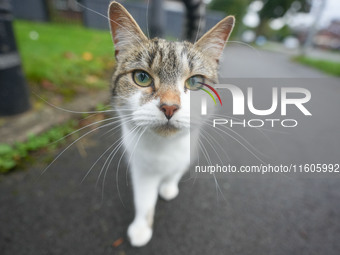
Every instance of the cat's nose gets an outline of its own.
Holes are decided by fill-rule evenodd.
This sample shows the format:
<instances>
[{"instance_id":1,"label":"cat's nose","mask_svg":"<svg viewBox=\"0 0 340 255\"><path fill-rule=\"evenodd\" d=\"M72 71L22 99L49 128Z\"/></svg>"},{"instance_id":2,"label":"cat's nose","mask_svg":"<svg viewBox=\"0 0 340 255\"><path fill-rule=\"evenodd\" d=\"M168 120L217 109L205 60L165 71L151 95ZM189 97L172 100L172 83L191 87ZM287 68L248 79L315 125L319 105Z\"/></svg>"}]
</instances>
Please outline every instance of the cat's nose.
<instances>
[{"instance_id":1,"label":"cat's nose","mask_svg":"<svg viewBox=\"0 0 340 255\"><path fill-rule=\"evenodd\" d=\"M174 114L179 108L179 106L175 104L171 105L163 104L160 106L160 109L164 114L168 120L170 120Z\"/></svg>"}]
</instances>

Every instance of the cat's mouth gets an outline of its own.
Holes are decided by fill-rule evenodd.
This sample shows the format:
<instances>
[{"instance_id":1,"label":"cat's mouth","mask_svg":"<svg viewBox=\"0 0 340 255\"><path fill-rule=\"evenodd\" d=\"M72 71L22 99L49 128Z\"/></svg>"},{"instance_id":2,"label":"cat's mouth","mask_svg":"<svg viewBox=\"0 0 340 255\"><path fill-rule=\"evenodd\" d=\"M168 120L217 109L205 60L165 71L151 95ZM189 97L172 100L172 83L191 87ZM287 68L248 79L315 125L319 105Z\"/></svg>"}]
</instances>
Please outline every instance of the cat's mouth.
<instances>
[{"instance_id":1,"label":"cat's mouth","mask_svg":"<svg viewBox=\"0 0 340 255\"><path fill-rule=\"evenodd\" d=\"M161 125L154 126L153 129L157 134L164 136L168 136L174 134L180 130L180 128L175 126L174 124L169 121Z\"/></svg>"}]
</instances>

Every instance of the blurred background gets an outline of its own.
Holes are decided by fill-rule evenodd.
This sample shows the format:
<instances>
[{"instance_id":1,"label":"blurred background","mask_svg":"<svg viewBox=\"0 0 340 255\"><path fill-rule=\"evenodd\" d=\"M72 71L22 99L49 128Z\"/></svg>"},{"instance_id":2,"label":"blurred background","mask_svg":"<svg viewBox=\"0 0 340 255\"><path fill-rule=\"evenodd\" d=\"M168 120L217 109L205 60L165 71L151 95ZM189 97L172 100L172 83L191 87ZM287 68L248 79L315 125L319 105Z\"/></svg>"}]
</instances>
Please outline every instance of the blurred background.
<instances>
[{"instance_id":1,"label":"blurred background","mask_svg":"<svg viewBox=\"0 0 340 255\"><path fill-rule=\"evenodd\" d=\"M173 40L188 40L193 42L226 15L235 15L237 21L232 37L232 45L246 44L291 55L295 61L318 68L333 75L339 75L340 23L339 0L257 0L182 0L171 1L165 0L121 1L137 21L145 33L152 37L158 36ZM6 37L4 32L1 39L3 43L3 54L17 51L11 48L16 42L23 65L24 76L18 84L26 83L40 95L47 95L52 103L64 102L71 99L77 94L94 89L107 88L107 80L114 64L112 56L112 46L109 36L106 15L109 0L38 0L1 0L2 24L10 32L8 17L13 21L14 34ZM16 93L19 99L15 101L1 98L0 115L9 115L25 111L29 108L27 88L25 85L16 85L22 93L11 90L13 100ZM34 98L30 98L33 108L42 106ZM13 63L8 58L2 57L2 62ZM7 77L11 81L15 76Z\"/></svg>"},{"instance_id":2,"label":"blurred background","mask_svg":"<svg viewBox=\"0 0 340 255\"><path fill-rule=\"evenodd\" d=\"M152 37L159 36L172 40L188 40L193 42L206 31L227 15L235 15L237 20L235 29L232 35L232 45L245 43L268 50L277 51L295 56L294 60L309 65L316 67L332 74L339 75L339 66L335 62L339 62L340 36L340 26L339 1L333 0L273 0L269 1L265 0L254 1L250 0L188 0L178 1L157 0L137 1L121 1L137 21L145 33ZM8 44L17 43L20 57L23 63L24 78L27 84L40 95L47 94L52 103L64 102L73 98L76 94L93 89L105 88L107 84L108 72L113 69L112 47L108 32L108 23L105 17L109 0L29 0L25 1L15 0L1 0L4 15L12 15L14 30L13 40L6 39ZM1 104L1 115L8 115L23 111L29 108L28 101L21 106L11 101ZM31 98L33 108L39 106L39 102ZM21 98L27 97L28 93L23 91ZM8 23L3 15L2 24ZM26 90L22 84L22 91ZM18 110L11 110L9 106ZM6 37L1 37L4 42ZM7 61L3 56L3 62ZM4 51L13 52L8 49Z\"/></svg>"},{"instance_id":3,"label":"blurred background","mask_svg":"<svg viewBox=\"0 0 340 255\"><path fill-rule=\"evenodd\" d=\"M171 204L160 203L156 220L156 237L148 247L137 251L129 246L125 236L125 230L133 215L131 192L125 174L127 163L116 166L118 159L111 163L121 170L121 192L117 194L116 171L108 171L107 188L95 189L96 183L106 184L101 174L108 155L103 153L119 136L119 132L107 137L107 131L100 128L113 116L105 111L110 109L110 78L115 67L114 50L106 16L109 0L0 0L0 248L1 254L83 254L226 254L338 254L340 230L339 186L336 178L308 181L298 178L274 180L221 181L221 190L227 197L226 202L216 201L215 182L196 181L195 185L183 184L183 196ZM333 160L339 158L339 100L340 52L340 0L331 0L122 0L122 3L149 37L159 36L171 40L186 40L194 42L206 31L227 15L236 16L236 25L225 51L220 72L221 77L242 78L310 78L317 82L306 85L318 99L312 102L313 121L314 129L301 130L289 138L283 137L277 143L288 149L281 154L287 155L287 163L293 158L306 159L302 156ZM262 139L250 133L250 140L254 139L254 147L267 148ZM82 179L93 163L99 163L83 184L80 188L78 179ZM233 150L239 163L246 162L244 154ZM41 173L51 161L53 167L39 180ZM294 139L289 148L283 146ZM62 156L53 161L60 151ZM320 144L314 151L308 149ZM317 125L326 122L327 127ZM171 252L176 246L179 252Z\"/></svg>"}]
</instances>

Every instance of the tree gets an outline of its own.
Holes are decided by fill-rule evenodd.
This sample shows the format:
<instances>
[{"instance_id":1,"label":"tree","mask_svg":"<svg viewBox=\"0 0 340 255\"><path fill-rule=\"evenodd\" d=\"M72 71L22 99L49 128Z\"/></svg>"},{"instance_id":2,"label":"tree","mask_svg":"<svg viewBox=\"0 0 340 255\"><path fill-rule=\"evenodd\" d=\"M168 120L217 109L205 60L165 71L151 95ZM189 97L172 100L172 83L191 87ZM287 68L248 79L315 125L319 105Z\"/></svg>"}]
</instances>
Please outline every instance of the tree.
<instances>
[{"instance_id":1,"label":"tree","mask_svg":"<svg viewBox=\"0 0 340 255\"><path fill-rule=\"evenodd\" d=\"M258 35L262 34L265 28L265 27L270 19L274 19L282 17L287 13L287 11L291 9L296 12L298 11L301 12L309 12L311 7L311 0L262 0L264 4L263 8L261 9L259 13L260 19L260 24L257 29L257 33Z\"/></svg>"},{"instance_id":2,"label":"tree","mask_svg":"<svg viewBox=\"0 0 340 255\"><path fill-rule=\"evenodd\" d=\"M303 12L309 12L311 7L310 0L263 0L264 4L264 5L260 12L259 13L261 20L266 20L274 18L278 18L282 17L292 6L296 11Z\"/></svg>"},{"instance_id":3,"label":"tree","mask_svg":"<svg viewBox=\"0 0 340 255\"><path fill-rule=\"evenodd\" d=\"M214 0L210 3L209 7L210 9L215 10L222 11L226 13L226 15L234 15L237 21L235 25L235 30L237 31L239 27L240 27L242 23L241 21L244 15L246 14L248 6L251 2L251 0ZM238 33L233 33L236 34Z\"/></svg>"}]
</instances>

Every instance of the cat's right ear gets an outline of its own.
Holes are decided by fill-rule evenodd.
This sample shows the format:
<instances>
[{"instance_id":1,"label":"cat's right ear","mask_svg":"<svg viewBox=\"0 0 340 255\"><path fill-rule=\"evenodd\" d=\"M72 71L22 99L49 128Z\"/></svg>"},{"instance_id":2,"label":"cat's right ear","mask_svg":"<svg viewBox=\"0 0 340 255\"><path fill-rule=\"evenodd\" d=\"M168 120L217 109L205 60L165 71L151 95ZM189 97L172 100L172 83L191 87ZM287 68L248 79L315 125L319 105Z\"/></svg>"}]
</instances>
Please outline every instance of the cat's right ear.
<instances>
[{"instance_id":1,"label":"cat's right ear","mask_svg":"<svg viewBox=\"0 0 340 255\"><path fill-rule=\"evenodd\" d=\"M233 29L235 22L235 18L232 16L228 16L222 20L218 23L201 37L195 44L195 46L212 58L218 63L223 51L225 45Z\"/></svg>"},{"instance_id":2,"label":"cat's right ear","mask_svg":"<svg viewBox=\"0 0 340 255\"><path fill-rule=\"evenodd\" d=\"M142 31L136 22L126 9L120 4L116 2L112 2L109 7L108 14L111 32L115 48L115 57L117 58L120 53L127 49L131 48L132 45L136 45L140 44L141 48L143 42L147 41L147 38Z\"/></svg>"}]
</instances>

